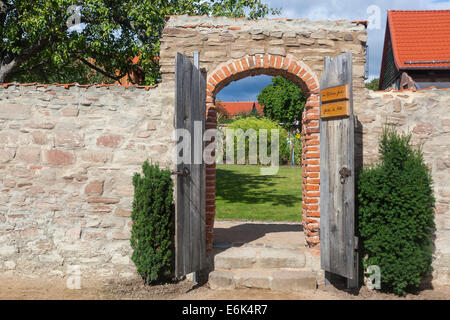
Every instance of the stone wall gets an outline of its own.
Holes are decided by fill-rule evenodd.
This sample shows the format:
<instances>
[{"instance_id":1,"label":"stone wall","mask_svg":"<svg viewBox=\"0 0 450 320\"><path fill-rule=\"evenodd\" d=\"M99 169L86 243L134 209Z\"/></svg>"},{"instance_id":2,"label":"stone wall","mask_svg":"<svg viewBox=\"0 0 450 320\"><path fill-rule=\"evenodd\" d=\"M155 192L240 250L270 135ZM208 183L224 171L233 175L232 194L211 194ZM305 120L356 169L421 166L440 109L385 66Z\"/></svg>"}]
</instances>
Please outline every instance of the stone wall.
<instances>
[{"instance_id":1,"label":"stone wall","mask_svg":"<svg viewBox=\"0 0 450 320\"><path fill-rule=\"evenodd\" d=\"M141 165L146 158L156 161L163 167L171 167L173 147L174 88L170 86L148 88L109 86L28 86L11 84L0 88L0 270L2 274L14 273L22 275L65 275L68 266L80 265L83 277L128 277L134 275L135 267L131 260L130 235L130 213L133 197L132 174L141 171Z\"/></svg>"},{"instance_id":2,"label":"stone wall","mask_svg":"<svg viewBox=\"0 0 450 320\"><path fill-rule=\"evenodd\" d=\"M354 77L355 109L363 104L360 93L364 90L365 60L367 35L364 23L345 21L326 21L312 22L308 20L292 19L267 19L257 20L204 17L172 16L167 21L161 41L161 57L160 62L163 81L169 82L174 80L176 51L192 57L195 50L200 53L200 66L207 71L207 128L215 128L217 121L214 105L216 94L231 82L250 76L262 74L285 77L299 86L307 97L302 123L303 152L302 157L303 174L302 193L303 203L301 212L306 244L315 247L319 242L320 213L319 208L320 160L319 139L319 79L324 67L324 57L329 56L334 57L344 52L352 52ZM216 173L215 165L209 165L207 169L206 211L207 247L211 250L213 239L213 228L215 212L215 195Z\"/></svg>"},{"instance_id":3,"label":"stone wall","mask_svg":"<svg viewBox=\"0 0 450 320\"><path fill-rule=\"evenodd\" d=\"M357 128L358 132L359 150L363 155L363 165L373 164L378 158L378 142L384 124L394 125L400 132L412 132L412 143L416 146L422 145L425 161L432 170L432 175L434 182L434 191L436 199L435 218L436 229L435 248L433 264L435 270L433 281L440 284L450 284L450 175L450 90L434 90L377 92L365 90L362 97L366 101L364 108L360 108L357 115L358 124Z\"/></svg>"}]
</instances>

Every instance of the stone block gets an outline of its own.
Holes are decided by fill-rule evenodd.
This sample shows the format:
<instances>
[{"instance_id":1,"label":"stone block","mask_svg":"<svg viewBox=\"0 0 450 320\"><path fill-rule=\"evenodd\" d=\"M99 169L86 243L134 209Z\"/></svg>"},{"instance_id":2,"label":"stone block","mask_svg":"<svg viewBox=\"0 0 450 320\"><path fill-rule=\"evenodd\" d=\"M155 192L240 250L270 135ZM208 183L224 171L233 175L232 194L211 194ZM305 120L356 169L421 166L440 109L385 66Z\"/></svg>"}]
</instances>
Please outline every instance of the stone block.
<instances>
[{"instance_id":1,"label":"stone block","mask_svg":"<svg viewBox=\"0 0 450 320\"><path fill-rule=\"evenodd\" d=\"M272 273L271 290L278 291L282 291L286 292L293 291L312 290L316 289L316 277L315 273L311 272L301 271L280 271Z\"/></svg>"},{"instance_id":2,"label":"stone block","mask_svg":"<svg viewBox=\"0 0 450 320\"><path fill-rule=\"evenodd\" d=\"M233 272L229 271L214 271L209 274L209 280L208 282L211 289L216 290L234 290L235 288L234 276Z\"/></svg>"},{"instance_id":3,"label":"stone block","mask_svg":"<svg viewBox=\"0 0 450 320\"><path fill-rule=\"evenodd\" d=\"M21 120L30 119L32 115L31 111L31 107L22 104L4 103L0 103L0 119L11 120Z\"/></svg>"},{"instance_id":4,"label":"stone block","mask_svg":"<svg viewBox=\"0 0 450 320\"><path fill-rule=\"evenodd\" d=\"M55 149L51 149L53 150L45 150L44 153L44 163L52 165L70 165L75 163L75 157L73 153Z\"/></svg>"}]
</instances>

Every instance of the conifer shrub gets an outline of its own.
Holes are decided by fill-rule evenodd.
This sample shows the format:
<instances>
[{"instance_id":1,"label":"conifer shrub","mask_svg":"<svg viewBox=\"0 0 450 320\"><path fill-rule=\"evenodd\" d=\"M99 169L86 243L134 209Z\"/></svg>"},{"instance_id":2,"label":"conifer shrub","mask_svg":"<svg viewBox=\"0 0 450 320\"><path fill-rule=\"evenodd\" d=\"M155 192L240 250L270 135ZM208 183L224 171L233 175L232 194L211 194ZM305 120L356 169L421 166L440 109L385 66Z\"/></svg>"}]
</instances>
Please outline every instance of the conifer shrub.
<instances>
[{"instance_id":1,"label":"conifer shrub","mask_svg":"<svg viewBox=\"0 0 450 320\"><path fill-rule=\"evenodd\" d=\"M422 151L411 146L411 134L398 134L393 128L385 128L379 143L380 161L376 166L362 169L358 181L358 215L360 236L364 246L363 263L365 269L372 264L380 267L381 275L381 290L403 295L407 292L418 289L422 279L432 270L432 235L434 228L433 208L435 201L432 188L432 180L430 170L424 162Z\"/></svg>"},{"instance_id":2,"label":"conifer shrub","mask_svg":"<svg viewBox=\"0 0 450 320\"><path fill-rule=\"evenodd\" d=\"M131 259L136 265L138 274L144 279L147 284L159 283L170 279L173 275L174 262L173 264L173 252L174 235L173 228L173 214L174 210L173 197L173 182L171 178L171 174L169 170L160 169L158 165L151 165L146 160L142 166L143 175L135 173L133 177L134 195L131 217L133 225L132 225L130 242L133 252Z\"/></svg>"}]
</instances>

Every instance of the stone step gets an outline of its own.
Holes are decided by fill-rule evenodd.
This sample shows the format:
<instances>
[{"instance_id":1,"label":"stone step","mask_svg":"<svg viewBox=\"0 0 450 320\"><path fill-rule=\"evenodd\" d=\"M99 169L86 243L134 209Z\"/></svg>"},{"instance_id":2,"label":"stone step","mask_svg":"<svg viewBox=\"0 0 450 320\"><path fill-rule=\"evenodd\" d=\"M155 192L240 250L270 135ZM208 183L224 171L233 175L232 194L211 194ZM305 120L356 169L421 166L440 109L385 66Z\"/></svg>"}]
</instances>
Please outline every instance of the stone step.
<instances>
[{"instance_id":1,"label":"stone step","mask_svg":"<svg viewBox=\"0 0 450 320\"><path fill-rule=\"evenodd\" d=\"M315 272L292 270L268 269L236 269L234 270L215 270L209 274L209 285L212 290L232 290L240 288L246 288L269 289L273 291L288 292L308 290L315 290L317 284Z\"/></svg>"},{"instance_id":2,"label":"stone step","mask_svg":"<svg viewBox=\"0 0 450 320\"><path fill-rule=\"evenodd\" d=\"M306 263L305 255L299 250L263 248L246 247L242 247L238 248L230 248L214 256L214 267L218 270L227 270L253 268L267 269L280 268L304 268Z\"/></svg>"}]
</instances>

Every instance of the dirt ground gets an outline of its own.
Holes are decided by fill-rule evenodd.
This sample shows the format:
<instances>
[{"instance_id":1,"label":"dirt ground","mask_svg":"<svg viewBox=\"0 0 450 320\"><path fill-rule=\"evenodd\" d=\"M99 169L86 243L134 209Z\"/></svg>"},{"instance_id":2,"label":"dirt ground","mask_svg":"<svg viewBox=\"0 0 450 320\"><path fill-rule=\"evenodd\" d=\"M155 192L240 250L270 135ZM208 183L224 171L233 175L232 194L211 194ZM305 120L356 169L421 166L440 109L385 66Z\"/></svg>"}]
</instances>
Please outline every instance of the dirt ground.
<instances>
[{"instance_id":1,"label":"dirt ground","mask_svg":"<svg viewBox=\"0 0 450 320\"><path fill-rule=\"evenodd\" d=\"M208 284L194 286L192 282L187 280L163 285L150 286L146 285L140 280L127 280L104 282L97 280L81 279L81 289L77 290L68 289L64 278L22 278L0 275L0 300L10 299L15 300L100 300L225 300L382 300L398 299L407 300L450 300L450 287L437 287L425 290L416 295L411 294L404 297L398 297L394 295L371 291L364 287L357 293L353 293L339 290L332 286L320 286L316 290L296 292L274 292L269 290L253 289L241 289L230 291L216 291L209 289ZM223 245L238 244L290 248L299 248L304 246L301 225L294 223L279 223L236 221L215 221L215 243Z\"/></svg>"},{"instance_id":2,"label":"dirt ground","mask_svg":"<svg viewBox=\"0 0 450 320\"><path fill-rule=\"evenodd\" d=\"M132 300L254 300L388 300L392 299L399 300L450 300L450 287L436 287L431 290L425 290L416 295L411 294L404 297L398 297L394 295L371 291L363 287L357 295L340 290L333 287L320 287L316 290L289 293L252 289L242 289L231 291L216 291L209 289L207 284L195 288L192 282L186 280L176 283L172 283L164 285L148 286L139 280L133 280L114 282L108 284L94 281L82 281L80 290L72 290L67 288L64 279L23 279L0 277L0 300Z\"/></svg>"}]
</instances>

